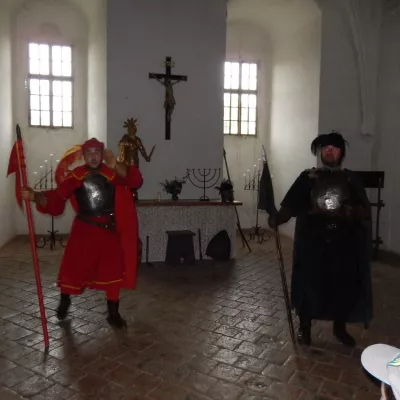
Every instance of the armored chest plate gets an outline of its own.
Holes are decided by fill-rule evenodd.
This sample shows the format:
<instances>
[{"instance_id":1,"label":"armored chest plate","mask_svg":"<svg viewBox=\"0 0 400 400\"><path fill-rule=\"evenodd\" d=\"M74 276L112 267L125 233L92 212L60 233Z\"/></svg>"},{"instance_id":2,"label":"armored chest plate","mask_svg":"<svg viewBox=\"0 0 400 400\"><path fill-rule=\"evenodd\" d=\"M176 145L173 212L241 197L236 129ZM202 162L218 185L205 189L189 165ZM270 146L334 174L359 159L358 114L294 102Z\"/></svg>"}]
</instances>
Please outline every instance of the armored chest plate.
<instances>
[{"instance_id":1,"label":"armored chest plate","mask_svg":"<svg viewBox=\"0 0 400 400\"><path fill-rule=\"evenodd\" d=\"M311 192L311 196L312 206L323 210L332 211L340 209L344 204L348 204L350 201L350 193L349 182L347 174L343 171L316 170L313 174L313 186Z\"/></svg>"},{"instance_id":2,"label":"armored chest plate","mask_svg":"<svg viewBox=\"0 0 400 400\"><path fill-rule=\"evenodd\" d=\"M103 216L108 215L114 212L114 186L102 175L98 173L91 173L84 178L82 186L75 191L75 196L78 207L78 213L85 216Z\"/></svg>"}]
</instances>

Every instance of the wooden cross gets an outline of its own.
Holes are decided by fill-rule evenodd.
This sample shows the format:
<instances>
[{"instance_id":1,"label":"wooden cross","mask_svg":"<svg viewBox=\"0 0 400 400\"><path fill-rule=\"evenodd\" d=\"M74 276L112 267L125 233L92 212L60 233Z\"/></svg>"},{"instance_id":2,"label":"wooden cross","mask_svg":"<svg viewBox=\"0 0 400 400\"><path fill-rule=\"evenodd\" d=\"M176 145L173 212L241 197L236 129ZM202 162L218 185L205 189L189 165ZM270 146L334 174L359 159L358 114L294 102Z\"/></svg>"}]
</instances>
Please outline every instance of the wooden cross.
<instances>
[{"instance_id":1,"label":"wooden cross","mask_svg":"<svg viewBox=\"0 0 400 400\"><path fill-rule=\"evenodd\" d=\"M149 79L155 79L162 84L165 88L165 98L164 102L165 116L165 140L170 140L171 136L171 119L174 108L176 104L173 91L173 85L182 81L187 81L187 76L179 75L171 75L171 67L174 67L175 63L173 62L171 57L167 57L164 63L165 69L165 74L149 73Z\"/></svg>"}]
</instances>

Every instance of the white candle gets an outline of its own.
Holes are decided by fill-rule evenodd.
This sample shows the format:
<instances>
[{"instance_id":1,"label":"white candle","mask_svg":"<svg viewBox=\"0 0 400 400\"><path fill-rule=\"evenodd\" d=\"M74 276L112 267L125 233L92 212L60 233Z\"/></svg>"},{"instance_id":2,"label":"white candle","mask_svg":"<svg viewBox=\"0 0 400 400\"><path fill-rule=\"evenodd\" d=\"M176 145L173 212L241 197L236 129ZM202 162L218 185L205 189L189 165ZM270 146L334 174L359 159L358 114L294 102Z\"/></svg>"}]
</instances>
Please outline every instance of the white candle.
<instances>
[{"instance_id":1,"label":"white candle","mask_svg":"<svg viewBox=\"0 0 400 400\"><path fill-rule=\"evenodd\" d=\"M40 173L39 180L40 190L42 187L43 171L43 166L40 166Z\"/></svg>"}]
</instances>

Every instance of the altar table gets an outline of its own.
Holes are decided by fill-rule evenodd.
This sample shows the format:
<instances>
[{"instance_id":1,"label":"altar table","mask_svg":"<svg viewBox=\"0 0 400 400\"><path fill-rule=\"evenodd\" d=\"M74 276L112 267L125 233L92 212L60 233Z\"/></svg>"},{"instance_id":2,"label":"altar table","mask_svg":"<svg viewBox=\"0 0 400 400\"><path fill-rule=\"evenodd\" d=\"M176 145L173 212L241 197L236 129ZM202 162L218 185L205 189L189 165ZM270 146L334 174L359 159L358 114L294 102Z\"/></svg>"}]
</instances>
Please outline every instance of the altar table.
<instances>
[{"instance_id":1,"label":"altar table","mask_svg":"<svg viewBox=\"0 0 400 400\"><path fill-rule=\"evenodd\" d=\"M166 231L177 230L191 230L197 235L193 237L195 250L195 256L197 260L200 259L198 230L200 229L201 233L201 247L203 259L211 259L204 254L210 241L216 234L222 230L226 230L231 240L231 259L235 258L236 236L237 222L236 217L235 206L239 206L243 204L238 201L231 203L224 203L220 201L176 200L178 201L166 200L138 200L136 203L139 226L139 235L142 241L142 262L146 262L146 252L148 251L148 262L161 262L165 261L165 257L167 244L167 236ZM147 236L148 238L148 250L147 248Z\"/></svg>"}]
</instances>

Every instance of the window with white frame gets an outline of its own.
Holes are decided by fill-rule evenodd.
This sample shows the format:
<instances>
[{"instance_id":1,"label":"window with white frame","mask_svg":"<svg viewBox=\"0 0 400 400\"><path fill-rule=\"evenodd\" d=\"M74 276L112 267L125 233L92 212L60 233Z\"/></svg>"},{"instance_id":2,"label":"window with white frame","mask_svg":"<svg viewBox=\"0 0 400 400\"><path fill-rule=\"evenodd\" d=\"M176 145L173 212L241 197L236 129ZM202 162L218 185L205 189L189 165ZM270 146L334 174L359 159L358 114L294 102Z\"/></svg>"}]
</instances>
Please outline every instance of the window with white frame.
<instances>
[{"instance_id":1,"label":"window with white frame","mask_svg":"<svg viewBox=\"0 0 400 400\"><path fill-rule=\"evenodd\" d=\"M240 62L225 62L224 91L224 134L233 135L242 135L255 136L257 131L257 73L258 67L256 63Z\"/></svg>"},{"instance_id":2,"label":"window with white frame","mask_svg":"<svg viewBox=\"0 0 400 400\"><path fill-rule=\"evenodd\" d=\"M39 43L29 43L29 125L35 127L64 128L72 128L73 124L72 101L73 86L72 73L72 50L71 46L52 45Z\"/></svg>"}]
</instances>

